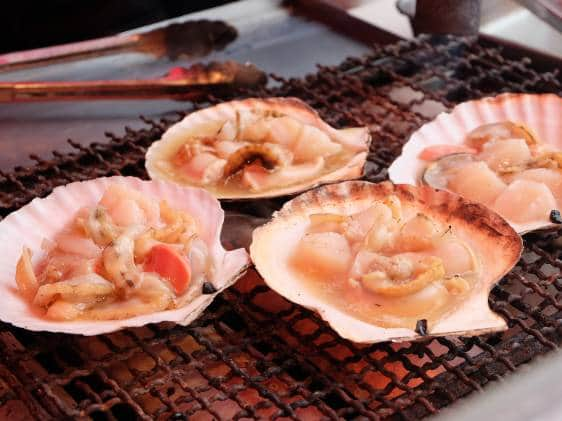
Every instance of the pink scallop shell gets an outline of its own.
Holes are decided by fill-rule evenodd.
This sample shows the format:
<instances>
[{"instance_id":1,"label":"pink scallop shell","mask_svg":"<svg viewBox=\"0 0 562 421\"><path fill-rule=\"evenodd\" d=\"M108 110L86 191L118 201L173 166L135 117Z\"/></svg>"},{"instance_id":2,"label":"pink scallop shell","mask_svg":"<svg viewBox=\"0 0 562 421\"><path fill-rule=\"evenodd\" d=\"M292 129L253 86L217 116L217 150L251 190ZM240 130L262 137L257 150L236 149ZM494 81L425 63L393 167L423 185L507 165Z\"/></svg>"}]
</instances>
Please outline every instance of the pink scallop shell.
<instances>
[{"instance_id":1,"label":"pink scallop shell","mask_svg":"<svg viewBox=\"0 0 562 421\"><path fill-rule=\"evenodd\" d=\"M509 94L465 102L458 105L449 113L441 113L432 121L424 125L420 129L413 133L408 142L403 147L401 155L393 162L388 171L390 180L396 183L403 183L415 185L421 184L420 178L427 163L417 157L423 149L431 145L444 144L458 145L463 143L466 134L480 125L507 120L525 124L534 131L543 142L550 144L562 150L562 98L554 94ZM522 233L552 226L551 222L546 218L542 220L524 224L510 223L517 232Z\"/></svg>"},{"instance_id":2,"label":"pink scallop shell","mask_svg":"<svg viewBox=\"0 0 562 421\"><path fill-rule=\"evenodd\" d=\"M256 268L268 286L287 299L317 312L341 337L360 343L373 343L385 341L402 341L420 339L420 335L413 330L406 328L386 328L359 319L317 296L295 275L289 263L291 253L309 225L309 215L317 213L333 213L347 215L365 210L377 200L381 200L391 194L398 196L403 205L422 210L433 218L454 226L457 234L474 245L484 267L478 284L460 306L443 317L429 330L429 336L460 335L476 335L507 329L506 322L489 308L488 301L489 290L519 261L522 249L522 240L506 221L482 205L468 201L457 195L425 186L397 185L387 182L375 184L362 181L349 181L321 187L305 193L289 201L276 213L271 221L254 230L250 253Z\"/></svg>"},{"instance_id":3,"label":"pink scallop shell","mask_svg":"<svg viewBox=\"0 0 562 421\"><path fill-rule=\"evenodd\" d=\"M356 152L344 165L314 179L310 179L293 185L283 186L263 192L255 192L249 191L245 194L216 193L216 197L220 199L235 199L268 198L288 195L301 192L319 185L339 181L355 179L361 177L369 148L371 137L366 127L335 129L323 121L315 110L310 107L298 98L286 97L288 98L251 98L226 102L191 113L182 120L169 128L163 135L161 140L154 142L149 148L146 154L146 168L151 179L159 179L174 182L167 173L159 169L157 164L169 144L174 142L179 138L185 138L184 133L192 127L208 121L219 120L235 120L237 111L265 110L275 111L292 117L304 123L315 127L326 133L335 141Z\"/></svg>"},{"instance_id":4,"label":"pink scallop shell","mask_svg":"<svg viewBox=\"0 0 562 421\"><path fill-rule=\"evenodd\" d=\"M132 177L108 177L73 183L56 188L47 198L37 198L0 222L0 294L4 298L0 310L0 320L28 330L58 332L74 334L91 335L106 333L129 327L136 327L166 321L186 325L195 320L220 292L230 286L243 274L250 263L248 254L242 249L226 251L220 243L220 234L225 214L218 201L202 189L180 187L169 183L158 181L145 181ZM15 283L15 267L24 244L33 251L33 263L39 261L46 253L40 248L44 238L50 239L73 219L74 214L82 207L95 205L100 199L109 184L122 183L148 195L166 200L174 207L188 211L199 221L203 230L201 237L209 246L213 260L218 268L214 282L218 290L215 294L203 295L181 308L113 321L73 321L67 322L53 321L40 317L34 313L28 303L20 296Z\"/></svg>"}]
</instances>

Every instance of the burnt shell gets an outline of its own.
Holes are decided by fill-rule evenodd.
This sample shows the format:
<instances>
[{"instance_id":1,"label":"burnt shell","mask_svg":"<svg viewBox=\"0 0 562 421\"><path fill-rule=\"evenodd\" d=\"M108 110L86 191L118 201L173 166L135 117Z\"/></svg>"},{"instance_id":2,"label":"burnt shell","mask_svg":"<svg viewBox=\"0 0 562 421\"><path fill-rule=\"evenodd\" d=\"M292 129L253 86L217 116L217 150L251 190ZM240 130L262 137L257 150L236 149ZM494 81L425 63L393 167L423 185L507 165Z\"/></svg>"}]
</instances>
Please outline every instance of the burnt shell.
<instances>
[{"instance_id":1,"label":"burnt shell","mask_svg":"<svg viewBox=\"0 0 562 421\"><path fill-rule=\"evenodd\" d=\"M289 267L290 251L300 239L308 223L310 214L330 212L348 215L366 209L375 201L394 195L400 199L402 205L421 210L431 218L453 226L458 234L471 238L484 269L470 293L460 306L429 327L428 336L479 334L506 329L507 325L503 319L491 311L488 305L489 290L517 263L522 251L522 240L506 221L480 204L468 201L457 195L425 186L397 185L387 182L376 184L358 181L351 181L322 187L303 194L285 204L281 210L275 213L272 220L254 231L250 252L256 268L270 287L289 300L316 311L344 338L363 343L410 340L422 337L413 330L405 328L385 328L359 320L308 292L296 276L292 276ZM278 244L285 244L282 250Z\"/></svg>"}]
</instances>

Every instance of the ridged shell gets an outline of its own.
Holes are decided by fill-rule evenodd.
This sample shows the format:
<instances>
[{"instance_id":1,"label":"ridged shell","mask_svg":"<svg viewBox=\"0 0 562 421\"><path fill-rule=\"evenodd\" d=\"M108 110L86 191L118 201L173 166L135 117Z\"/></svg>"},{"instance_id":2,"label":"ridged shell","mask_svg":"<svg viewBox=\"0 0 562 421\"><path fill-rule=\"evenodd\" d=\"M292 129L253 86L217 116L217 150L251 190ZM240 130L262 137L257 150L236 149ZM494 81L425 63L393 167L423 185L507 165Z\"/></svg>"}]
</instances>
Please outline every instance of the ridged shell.
<instances>
[{"instance_id":1,"label":"ridged shell","mask_svg":"<svg viewBox=\"0 0 562 421\"><path fill-rule=\"evenodd\" d=\"M480 99L459 104L449 113L442 113L413 133L409 140L404 146L401 154L392 164L389 169L389 177L392 182L416 185L421 185L421 175L428 163L418 158L419 153L425 148L432 145L443 144L457 145L462 144L466 135L472 130L485 124L503 121L511 121L517 123L523 123L536 133L541 141L562 150L562 98L553 94L534 95L530 94L503 94L496 97ZM545 220L524 224L510 223L517 232L522 233L549 227L553 225L546 214Z\"/></svg>"},{"instance_id":2,"label":"ridged shell","mask_svg":"<svg viewBox=\"0 0 562 421\"><path fill-rule=\"evenodd\" d=\"M147 324L167 321L185 325L191 323L213 300L216 295L234 283L245 271L250 263L249 257L243 249L225 251L220 242L220 235L224 217L224 213L218 201L203 189L185 188L159 181L144 181L131 177L108 177L73 183L56 188L47 198L37 198L0 222L0 294L3 298L0 308L0 320L28 330L58 332L87 335L93 335L111 332L124 328L142 326ZM48 320L37 315L21 296L16 288L15 277L15 268L24 244L32 250L34 264L40 260L46 253L40 248L44 238L50 239L71 221L76 211L85 206L93 206L99 201L107 187L114 183L121 183L148 195L165 200L173 207L187 211L197 220L202 228L201 238L207 243L214 261L218 268L214 282L218 290L215 294L203 295L181 308L114 321L78 321L64 322Z\"/></svg>"},{"instance_id":3,"label":"ridged shell","mask_svg":"<svg viewBox=\"0 0 562 421\"><path fill-rule=\"evenodd\" d=\"M404 328L384 328L359 320L328 303L316 297L304 288L301 282L290 274L288 259L308 223L309 214L326 212L345 214L352 214L368 208L375 200L379 200L391 194L397 195L404 206L411 206L421 210L434 219L453 225L459 237L470 237L483 267L480 289L475 288L460 307L442 318L429 332L429 336L479 334L506 329L505 321L489 309L488 302L489 290L517 263L522 251L522 241L515 231L500 217L482 205L466 201L457 195L425 186L395 185L389 182L374 184L358 180L325 186L303 194L287 203L268 223L254 231L250 252L256 268L269 286L287 299L317 312L340 336L359 343L368 343L409 340L421 338L415 331Z\"/></svg>"},{"instance_id":4,"label":"ridged shell","mask_svg":"<svg viewBox=\"0 0 562 421\"><path fill-rule=\"evenodd\" d=\"M176 142L178 138L185 138L185 133L192 127L208 121L236 120L236 110L265 110L274 111L294 118L308 125L314 126L329 135L333 140L345 145L356 152L344 165L315 179L307 180L300 183L281 187L263 192L255 192L249 191L245 194L231 194L227 192L214 194L218 199L235 199L270 198L298 193L319 185L338 181L355 179L361 177L365 163L371 139L368 129L364 127L337 130L330 126L321 119L317 112L302 101L296 98L250 98L243 100L239 100L227 102L191 113L166 131L160 140L153 143L148 150L146 156L146 168L151 178L177 182L158 167L157 163L168 152L167 148Z\"/></svg>"}]
</instances>

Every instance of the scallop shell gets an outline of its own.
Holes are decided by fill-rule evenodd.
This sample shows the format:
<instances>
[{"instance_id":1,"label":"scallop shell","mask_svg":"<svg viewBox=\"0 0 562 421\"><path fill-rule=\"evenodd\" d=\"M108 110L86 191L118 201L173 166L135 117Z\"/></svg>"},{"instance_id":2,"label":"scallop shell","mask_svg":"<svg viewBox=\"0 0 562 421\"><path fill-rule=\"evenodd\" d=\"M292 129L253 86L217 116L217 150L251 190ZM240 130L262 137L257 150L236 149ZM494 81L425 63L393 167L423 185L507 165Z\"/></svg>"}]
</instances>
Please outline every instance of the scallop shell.
<instances>
[{"instance_id":1,"label":"scallop shell","mask_svg":"<svg viewBox=\"0 0 562 421\"><path fill-rule=\"evenodd\" d=\"M185 188L159 181L144 181L131 177L108 177L73 183L56 188L47 198L37 198L0 222L0 294L3 298L3 303L0 307L0 320L28 330L58 332L74 334L91 335L106 333L129 327L136 327L166 321L186 325L195 320L220 292L230 286L243 274L250 263L249 257L243 248L226 252L220 242L220 233L224 218L224 213L218 201L203 189ZM217 288L216 294L202 295L186 305L177 309L154 313L121 320L107 321L72 321L68 322L54 321L38 316L20 295L15 282L15 268L24 244L33 251L33 264L37 263L45 254L41 247L43 240L51 238L72 220L76 211L85 206L93 206L99 201L107 187L115 183L121 183L148 195L164 199L174 207L187 211L200 221L203 231L200 236L208 245L214 262L218 263L218 269L214 283Z\"/></svg>"},{"instance_id":2,"label":"scallop shell","mask_svg":"<svg viewBox=\"0 0 562 421\"><path fill-rule=\"evenodd\" d=\"M185 138L185 134L194 126L208 121L235 120L237 111L248 110L261 110L274 111L294 118L305 124L313 126L328 134L331 139L357 152L343 165L314 179L304 181L300 183L268 190L263 192L253 192L249 191L245 194L233 194L226 192L218 192L214 195L220 199L236 199L269 198L293 194L304 191L319 185L339 181L361 178L366 160L371 139L368 129L364 127L337 130L323 121L316 111L299 99L295 98L250 98L243 100L239 100L227 102L192 113L171 127L163 134L162 139L153 143L148 150L146 156L146 168L151 178L177 182L158 166L158 162L169 152L169 148L177 143L179 139Z\"/></svg>"},{"instance_id":3,"label":"scallop shell","mask_svg":"<svg viewBox=\"0 0 562 421\"><path fill-rule=\"evenodd\" d=\"M415 331L405 328L385 328L357 319L338 308L314 296L298 279L291 275L288 258L308 225L309 214L326 212L344 214L352 214L366 209L376 200L380 200L391 194L397 195L404 206L420 208L432 217L454 226L459 236L470 237L484 267L480 290L476 287L459 308L444 316L427 332L430 336L478 334L507 329L505 321L489 309L488 302L489 290L517 263L522 251L522 241L515 231L500 217L482 205L466 201L458 195L424 186L397 185L387 182L376 184L359 181L352 181L327 186L305 193L286 203L270 222L254 230L250 252L256 268L270 287L289 300L317 312L342 337L360 343L412 340L420 337Z\"/></svg>"},{"instance_id":4,"label":"scallop shell","mask_svg":"<svg viewBox=\"0 0 562 421\"><path fill-rule=\"evenodd\" d=\"M562 98L553 94L503 94L498 96L471 101L459 104L449 113L442 113L413 133L408 142L404 145L401 155L393 162L388 171L390 180L395 183L401 183L419 185L423 171L428 163L418 158L419 153L425 148L432 145L443 144L459 145L463 143L465 136L472 130L482 125L506 120L524 124L537 134L541 141L562 150ZM519 233L523 233L553 226L547 215L544 220L523 224L511 223L512 227Z\"/></svg>"}]
</instances>

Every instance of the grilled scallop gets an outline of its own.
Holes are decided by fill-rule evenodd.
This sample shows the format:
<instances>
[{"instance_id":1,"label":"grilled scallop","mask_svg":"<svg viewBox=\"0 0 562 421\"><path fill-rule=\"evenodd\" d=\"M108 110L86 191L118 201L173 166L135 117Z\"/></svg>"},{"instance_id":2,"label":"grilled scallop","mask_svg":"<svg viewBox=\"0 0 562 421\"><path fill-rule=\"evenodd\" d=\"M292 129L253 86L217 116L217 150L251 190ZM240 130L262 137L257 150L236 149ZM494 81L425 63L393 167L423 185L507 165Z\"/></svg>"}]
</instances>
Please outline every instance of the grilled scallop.
<instances>
[{"instance_id":1,"label":"grilled scallop","mask_svg":"<svg viewBox=\"0 0 562 421\"><path fill-rule=\"evenodd\" d=\"M442 114L416 132L404 147L402 154L390 167L389 174L391 180L398 183L425 184L457 193L469 199L482 203L500 214L520 233L553 226L550 214L562 207L562 106L562 98L551 94L543 95L504 94L497 97L459 104L450 114Z\"/></svg>"},{"instance_id":2,"label":"grilled scallop","mask_svg":"<svg viewBox=\"0 0 562 421\"><path fill-rule=\"evenodd\" d=\"M522 249L522 241L515 231L500 217L482 205L466 200L457 195L427 187L351 181L327 186L305 193L285 204L270 222L254 231L250 252L256 268L270 287L288 299L318 312L342 337L358 342L371 343L389 340L395 341L416 339L423 335L472 335L506 329L506 322L488 308L489 290L518 262Z\"/></svg>"},{"instance_id":3,"label":"grilled scallop","mask_svg":"<svg viewBox=\"0 0 562 421\"><path fill-rule=\"evenodd\" d=\"M165 180L184 185L203 187L213 193L217 198L230 199L273 197L296 193L324 183L361 177L370 141L370 136L367 128L352 128L337 130L325 123L314 110L296 98L266 98L226 102L191 114L164 133L163 137L149 148L146 157L146 167L151 178Z\"/></svg>"},{"instance_id":4,"label":"grilled scallop","mask_svg":"<svg viewBox=\"0 0 562 421\"><path fill-rule=\"evenodd\" d=\"M185 188L158 181L143 181L130 177L111 177L73 183L57 188L45 199L36 199L0 222L0 288L4 298L0 314L1 320L26 329L91 335L109 332L119 329L166 321L187 325L200 315L217 294L234 283L243 273L249 264L249 257L243 249L225 251L219 240L224 214L217 200L202 189Z\"/></svg>"}]
</instances>

